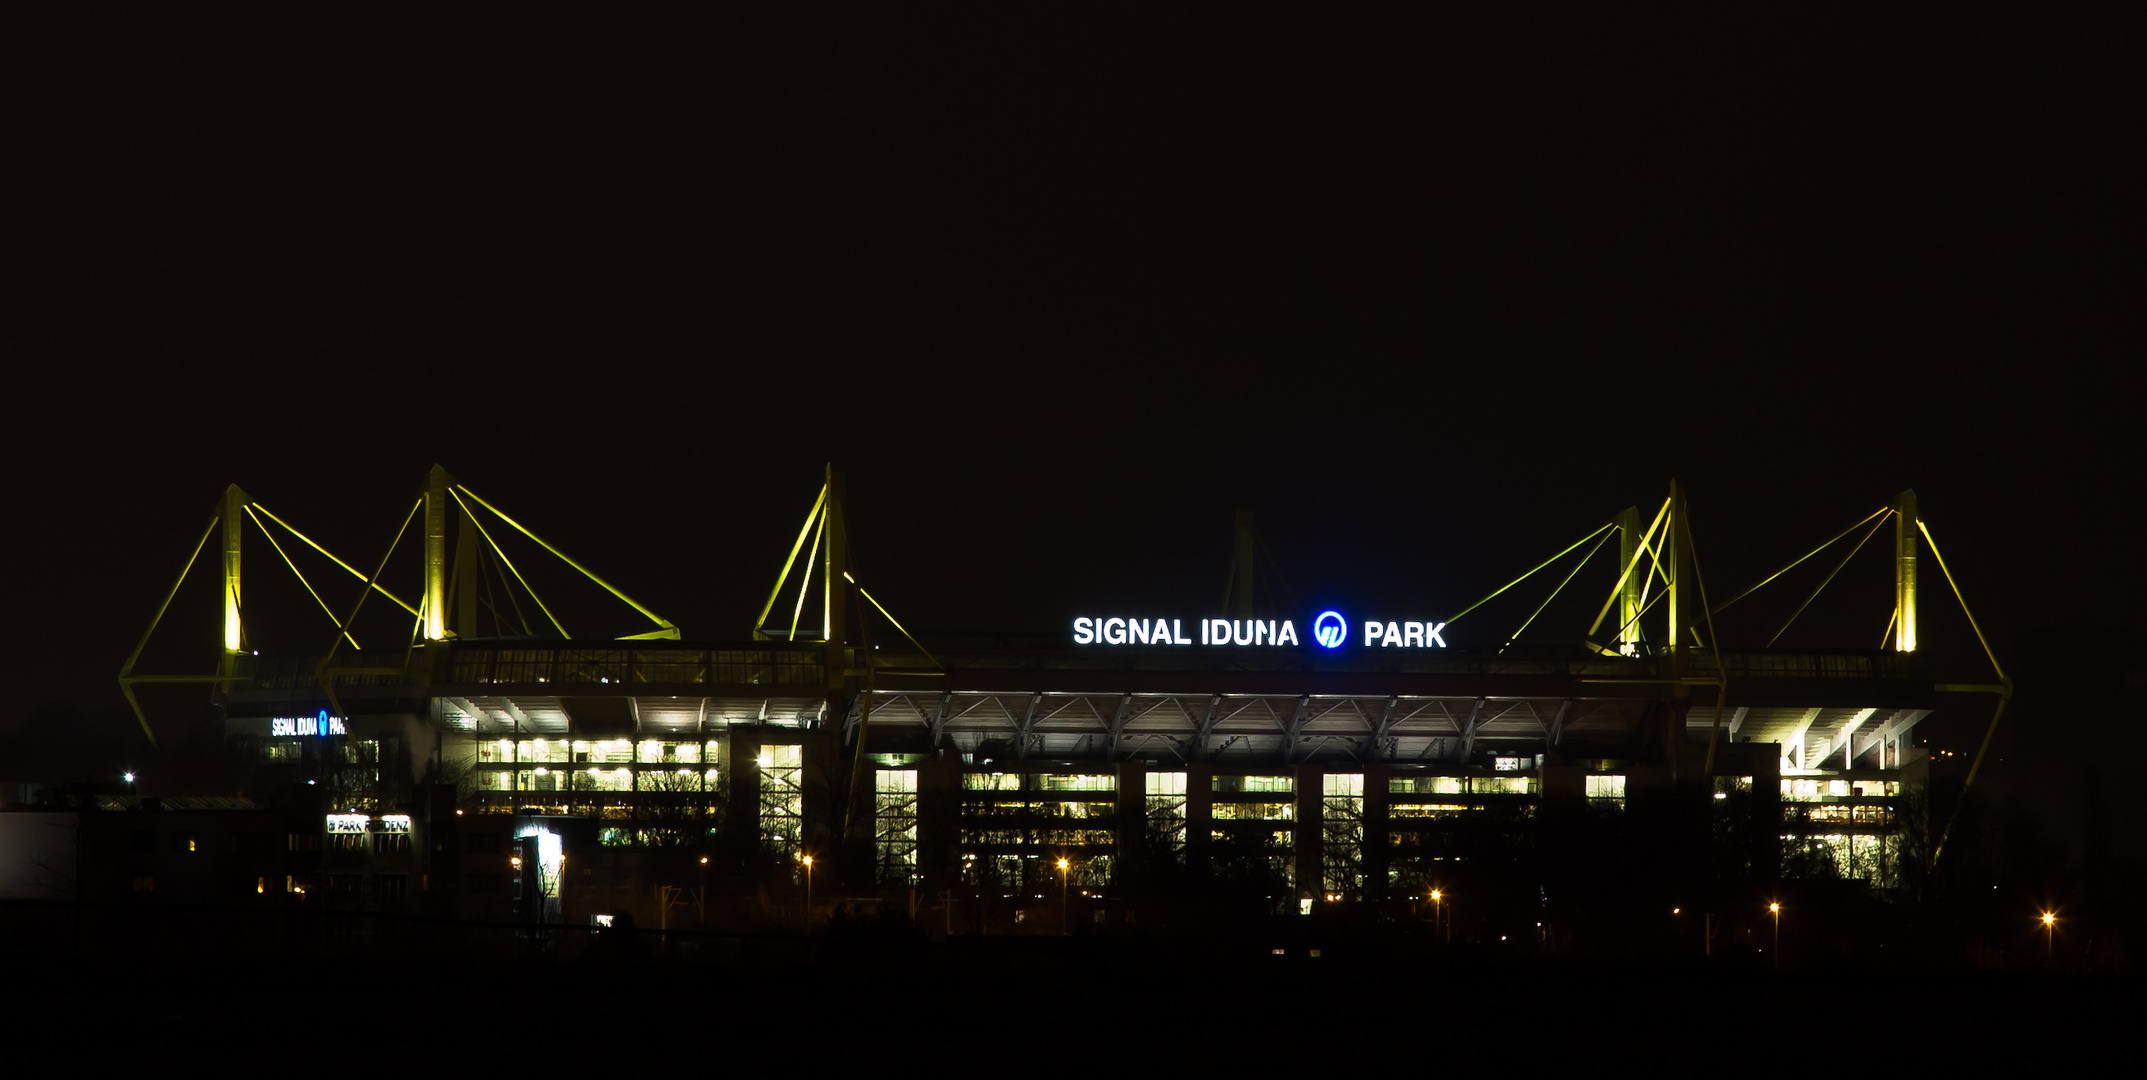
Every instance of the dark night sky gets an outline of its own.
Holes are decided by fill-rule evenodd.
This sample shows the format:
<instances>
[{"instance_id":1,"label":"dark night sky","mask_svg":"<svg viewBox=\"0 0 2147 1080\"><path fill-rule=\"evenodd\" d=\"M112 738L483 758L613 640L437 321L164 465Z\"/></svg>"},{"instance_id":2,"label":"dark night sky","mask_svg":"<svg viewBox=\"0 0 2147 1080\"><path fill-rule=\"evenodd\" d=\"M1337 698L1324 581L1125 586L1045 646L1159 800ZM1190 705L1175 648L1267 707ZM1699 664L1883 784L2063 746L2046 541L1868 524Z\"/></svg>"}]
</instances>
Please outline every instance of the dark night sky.
<instances>
[{"instance_id":1,"label":"dark night sky","mask_svg":"<svg viewBox=\"0 0 2147 1080\"><path fill-rule=\"evenodd\" d=\"M10 731L52 701L109 717L114 673L228 481L356 561L374 559L434 460L700 638L742 635L831 456L850 470L852 535L868 582L914 627L1048 630L1105 605L1192 614L1220 598L1232 509L1249 508L1301 594L1450 612L1635 502L1653 510L1673 475L1688 483L1705 576L1724 595L1911 486L2001 654L2044 680L2016 717L2014 757L2056 777L2066 724L2135 741L2113 705L2137 655L2137 392L2138 215L2136 32L2112 20L1897 24L1540 21L1499 25L1095 22L1073 9L1031 21L625 24L559 7L511 5L463 24L252 12L211 17L75 12L26 59L29 196L15 205L23 282L6 438L15 476ZM1886 571L1874 546L1783 643L1876 645L1887 614ZM249 592L268 651L318 651L327 626L255 546ZM1981 679L1981 657L1933 571L1924 610L1934 661L1948 677ZM179 603L152 657L171 668L211 663L213 585ZM1729 644L1759 644L1796 599L1786 593L1732 610ZM1928 729L1964 744L1988 708L1965 701ZM640 630L619 609L568 600L590 630ZM1456 636L1502 637L1526 603ZM175 726L203 721L198 705L172 703Z\"/></svg>"}]
</instances>

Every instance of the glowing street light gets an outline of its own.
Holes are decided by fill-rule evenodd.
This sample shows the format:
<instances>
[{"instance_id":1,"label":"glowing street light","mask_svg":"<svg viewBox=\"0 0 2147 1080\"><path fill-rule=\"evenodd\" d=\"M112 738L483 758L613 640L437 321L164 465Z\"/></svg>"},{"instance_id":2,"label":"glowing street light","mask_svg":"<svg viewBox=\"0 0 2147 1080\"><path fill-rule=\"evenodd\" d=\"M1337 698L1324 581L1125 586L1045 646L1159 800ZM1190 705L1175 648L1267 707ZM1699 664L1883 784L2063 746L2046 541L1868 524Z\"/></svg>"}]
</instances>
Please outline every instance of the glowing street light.
<instances>
[{"instance_id":1,"label":"glowing street light","mask_svg":"<svg viewBox=\"0 0 2147 1080\"><path fill-rule=\"evenodd\" d=\"M1443 920L1443 895L1441 890L1434 888L1429 895L1435 905L1434 922L1434 928L1435 938L1440 937Z\"/></svg>"},{"instance_id":2,"label":"glowing street light","mask_svg":"<svg viewBox=\"0 0 2147 1080\"><path fill-rule=\"evenodd\" d=\"M1780 945L1780 915L1781 907L1778 902L1770 902L1769 910L1773 918L1774 960L1773 965L1775 969L1779 971L1781 958Z\"/></svg>"},{"instance_id":3,"label":"glowing street light","mask_svg":"<svg viewBox=\"0 0 2147 1080\"><path fill-rule=\"evenodd\" d=\"M2050 912L2045 912L2040 915L2040 920L2046 931L2046 964L2054 961L2054 930L2055 914Z\"/></svg>"},{"instance_id":4,"label":"glowing street light","mask_svg":"<svg viewBox=\"0 0 2147 1080\"><path fill-rule=\"evenodd\" d=\"M812 870L814 860L810 854L802 855L802 860L806 873L806 885L804 919L804 929L808 934L810 930L810 911L812 900Z\"/></svg>"}]
</instances>

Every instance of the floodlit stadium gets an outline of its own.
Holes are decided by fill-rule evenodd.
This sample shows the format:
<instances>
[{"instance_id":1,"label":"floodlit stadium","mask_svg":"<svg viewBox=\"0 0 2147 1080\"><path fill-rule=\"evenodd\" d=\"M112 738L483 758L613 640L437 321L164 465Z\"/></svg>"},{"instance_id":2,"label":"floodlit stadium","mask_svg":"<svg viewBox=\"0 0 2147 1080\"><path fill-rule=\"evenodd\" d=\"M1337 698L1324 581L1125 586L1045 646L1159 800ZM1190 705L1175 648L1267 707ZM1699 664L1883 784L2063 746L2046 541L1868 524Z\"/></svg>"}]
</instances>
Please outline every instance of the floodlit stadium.
<instances>
[{"instance_id":1,"label":"floodlit stadium","mask_svg":"<svg viewBox=\"0 0 2147 1080\"><path fill-rule=\"evenodd\" d=\"M831 468L751 628L691 638L435 466L395 541L422 548L422 580L390 582L332 554L235 486L226 491L187 568L221 557L224 658L215 673L149 675L128 659L122 687L181 680L214 686L232 745L264 786L293 792L323 842L294 850L270 891L571 925L646 907L658 866L699 868L704 910L711 882L745 882L740 866L831 895L900 897L926 926L1014 931L1155 924L1172 903L1157 882L1227 864L1281 915L1332 905L1420 908L1435 890L1472 889L1482 917L1541 928L1544 860L1603 828L1654 829L1648 805L1683 806L1709 824L1660 837L1763 881L1824 868L1884 890L1944 840L1944 823L1924 819L1928 758L1911 736L1946 690L2010 695L2010 684L1935 685L1918 650L1919 578L1959 597L1909 491L1783 569L1880 542L1895 566L1885 648L1718 651L1712 616L1780 577L1710 600L1695 560L1683 493L1624 511L1477 604L1453 613L1379 607L1303 609L1257 594L1258 537L1241 514L1228 594L1214 610L1095 611L1069 596L1061 630L953 635L913 632L851 572L841 473ZM247 576L296 572L338 636L326 655L257 650L241 617ZM649 630L621 639L571 638L511 556L557 558L649 620ZM1600 612L1559 646L1462 637L1491 610L1541 613L1565 589ZM369 604L398 607L409 626L409 645L356 649L352 623Z\"/></svg>"}]
</instances>

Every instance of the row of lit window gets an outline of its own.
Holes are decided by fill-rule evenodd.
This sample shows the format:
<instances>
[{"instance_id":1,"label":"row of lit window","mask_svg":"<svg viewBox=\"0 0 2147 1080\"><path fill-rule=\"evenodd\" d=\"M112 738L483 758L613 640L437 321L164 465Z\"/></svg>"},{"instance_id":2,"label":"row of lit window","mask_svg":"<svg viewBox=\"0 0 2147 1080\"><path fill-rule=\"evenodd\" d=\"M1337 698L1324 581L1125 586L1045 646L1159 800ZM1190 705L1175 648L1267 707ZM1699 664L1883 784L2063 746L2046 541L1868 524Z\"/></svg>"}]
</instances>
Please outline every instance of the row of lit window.
<instances>
[{"instance_id":1,"label":"row of lit window","mask_svg":"<svg viewBox=\"0 0 2147 1080\"><path fill-rule=\"evenodd\" d=\"M978 773L963 773L962 785L965 790L982 791L1116 791L1117 777L1107 774L1001 773Z\"/></svg>"},{"instance_id":2,"label":"row of lit window","mask_svg":"<svg viewBox=\"0 0 2147 1080\"><path fill-rule=\"evenodd\" d=\"M1039 801L1033 802L998 802L974 801L963 807L964 816L988 816L1011 815L1058 816L1078 818L1113 816L1116 812L1116 803Z\"/></svg>"},{"instance_id":3,"label":"row of lit window","mask_svg":"<svg viewBox=\"0 0 2147 1080\"><path fill-rule=\"evenodd\" d=\"M720 744L715 742L613 739L592 741L536 738L521 740L503 739L480 741L477 746L479 763L612 763L682 764L715 763Z\"/></svg>"},{"instance_id":4,"label":"row of lit window","mask_svg":"<svg viewBox=\"0 0 2147 1080\"><path fill-rule=\"evenodd\" d=\"M1874 796L1894 796L1900 793L1898 781L1795 778L1784 777L1780 782L1782 796L1793 801L1829 797Z\"/></svg>"},{"instance_id":5,"label":"row of lit window","mask_svg":"<svg viewBox=\"0 0 2147 1080\"><path fill-rule=\"evenodd\" d=\"M1109 830L1056 829L1052 830L961 830L960 837L963 844L980 845L1007 845L1030 844L1106 846L1115 842L1115 835Z\"/></svg>"},{"instance_id":6,"label":"row of lit window","mask_svg":"<svg viewBox=\"0 0 2147 1080\"><path fill-rule=\"evenodd\" d=\"M525 770L495 770L479 772L476 777L478 789L506 791L658 791L699 790L714 786L720 781L720 771L715 769L636 770L624 768L556 770L539 767Z\"/></svg>"}]
</instances>

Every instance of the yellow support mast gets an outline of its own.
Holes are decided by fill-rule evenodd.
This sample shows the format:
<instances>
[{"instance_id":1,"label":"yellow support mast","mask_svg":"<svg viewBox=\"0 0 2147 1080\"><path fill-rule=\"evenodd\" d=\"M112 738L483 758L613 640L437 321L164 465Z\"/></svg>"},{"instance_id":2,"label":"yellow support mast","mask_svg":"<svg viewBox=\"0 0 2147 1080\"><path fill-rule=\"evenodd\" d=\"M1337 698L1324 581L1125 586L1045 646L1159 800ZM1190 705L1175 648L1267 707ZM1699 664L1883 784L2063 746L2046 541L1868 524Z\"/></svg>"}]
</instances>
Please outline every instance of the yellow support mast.
<instances>
[{"instance_id":1,"label":"yellow support mast","mask_svg":"<svg viewBox=\"0 0 2147 1080\"><path fill-rule=\"evenodd\" d=\"M1911 489L1901 492L1895 502L1895 571L1893 625L1893 646L1897 652L1910 653L1917 649L1917 576L1919 520L1916 493Z\"/></svg>"}]
</instances>

